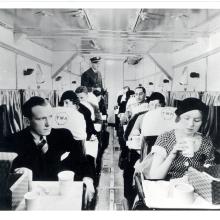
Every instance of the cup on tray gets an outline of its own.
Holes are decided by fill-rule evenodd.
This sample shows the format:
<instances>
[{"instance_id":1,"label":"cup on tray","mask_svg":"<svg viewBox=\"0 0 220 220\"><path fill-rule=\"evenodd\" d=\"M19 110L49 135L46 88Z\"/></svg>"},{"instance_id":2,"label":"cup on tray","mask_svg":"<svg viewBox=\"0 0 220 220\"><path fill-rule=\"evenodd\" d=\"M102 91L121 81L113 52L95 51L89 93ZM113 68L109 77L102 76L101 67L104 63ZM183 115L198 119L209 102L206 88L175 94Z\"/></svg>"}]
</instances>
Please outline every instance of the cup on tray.
<instances>
[{"instance_id":1,"label":"cup on tray","mask_svg":"<svg viewBox=\"0 0 220 220\"><path fill-rule=\"evenodd\" d=\"M35 191L30 191L32 192L28 192L24 195L26 210L38 210L39 204L39 193Z\"/></svg>"},{"instance_id":2,"label":"cup on tray","mask_svg":"<svg viewBox=\"0 0 220 220\"><path fill-rule=\"evenodd\" d=\"M70 190L72 185L72 183L74 180L74 172L72 171L63 171L58 173L59 189L59 194L63 196L65 196L69 195Z\"/></svg>"},{"instance_id":3,"label":"cup on tray","mask_svg":"<svg viewBox=\"0 0 220 220\"><path fill-rule=\"evenodd\" d=\"M97 132L100 132L101 130L102 124L96 123L94 123L94 127Z\"/></svg>"},{"instance_id":4,"label":"cup on tray","mask_svg":"<svg viewBox=\"0 0 220 220\"><path fill-rule=\"evenodd\" d=\"M176 201L183 204L191 204L193 203L195 198L194 197L194 190L193 186L189 185L191 184L182 183L178 183L173 186L172 196L175 200Z\"/></svg>"}]
</instances>

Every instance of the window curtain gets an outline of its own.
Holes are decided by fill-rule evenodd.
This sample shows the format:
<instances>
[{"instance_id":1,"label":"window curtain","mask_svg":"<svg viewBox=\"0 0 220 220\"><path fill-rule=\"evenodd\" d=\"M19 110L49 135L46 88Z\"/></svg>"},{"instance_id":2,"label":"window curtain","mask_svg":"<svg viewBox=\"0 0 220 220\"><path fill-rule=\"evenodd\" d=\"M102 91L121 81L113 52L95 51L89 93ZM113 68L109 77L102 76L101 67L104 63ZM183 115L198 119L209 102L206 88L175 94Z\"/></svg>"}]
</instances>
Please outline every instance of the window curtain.
<instances>
[{"instance_id":1,"label":"window curtain","mask_svg":"<svg viewBox=\"0 0 220 220\"><path fill-rule=\"evenodd\" d=\"M211 106L209 105L216 106L220 106L220 92L204 92L202 95L202 100L205 104Z\"/></svg>"},{"instance_id":2,"label":"window curtain","mask_svg":"<svg viewBox=\"0 0 220 220\"><path fill-rule=\"evenodd\" d=\"M57 106L58 105L59 97L58 92L53 90L22 90L22 104L26 102L29 99L34 96L39 96L48 100L53 107Z\"/></svg>"},{"instance_id":3,"label":"window curtain","mask_svg":"<svg viewBox=\"0 0 220 220\"><path fill-rule=\"evenodd\" d=\"M200 98L200 96L199 92L197 92L191 91L193 92L187 91L178 91L176 92L170 92L170 98L168 104L170 106L176 107L177 106L176 102L177 104L179 100L180 101L187 98L192 97L196 98Z\"/></svg>"},{"instance_id":4,"label":"window curtain","mask_svg":"<svg viewBox=\"0 0 220 220\"><path fill-rule=\"evenodd\" d=\"M209 110L208 112L207 119L203 127L203 128L202 132L205 134L210 136L211 137L216 148L220 149L220 92L204 92L202 95L202 100L205 104L209 106Z\"/></svg>"},{"instance_id":5,"label":"window curtain","mask_svg":"<svg viewBox=\"0 0 220 220\"><path fill-rule=\"evenodd\" d=\"M2 118L5 119L1 123L5 124L2 126L4 130L7 130L6 135L14 133L21 130L23 128L22 123L21 103L21 99L20 92L19 90L0 90L0 104L1 106L5 106L5 111L3 108L2 114L4 114Z\"/></svg>"}]
</instances>

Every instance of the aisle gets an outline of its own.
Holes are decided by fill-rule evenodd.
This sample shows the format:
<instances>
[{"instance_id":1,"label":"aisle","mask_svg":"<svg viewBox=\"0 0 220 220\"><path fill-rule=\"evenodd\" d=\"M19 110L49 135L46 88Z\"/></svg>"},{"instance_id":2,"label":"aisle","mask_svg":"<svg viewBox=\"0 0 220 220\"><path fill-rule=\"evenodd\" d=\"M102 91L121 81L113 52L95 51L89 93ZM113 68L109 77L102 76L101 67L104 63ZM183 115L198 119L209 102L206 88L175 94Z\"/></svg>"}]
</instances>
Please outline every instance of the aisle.
<instances>
[{"instance_id":1,"label":"aisle","mask_svg":"<svg viewBox=\"0 0 220 220\"><path fill-rule=\"evenodd\" d=\"M109 145L108 147L103 154L102 167L99 185L98 187L97 202L95 210L122 210L122 203L121 203L124 197L123 196L123 172L119 169L118 164L118 159L120 151L119 150L119 146L114 129L115 128L109 127L108 130L110 132L110 136Z\"/></svg>"}]
</instances>

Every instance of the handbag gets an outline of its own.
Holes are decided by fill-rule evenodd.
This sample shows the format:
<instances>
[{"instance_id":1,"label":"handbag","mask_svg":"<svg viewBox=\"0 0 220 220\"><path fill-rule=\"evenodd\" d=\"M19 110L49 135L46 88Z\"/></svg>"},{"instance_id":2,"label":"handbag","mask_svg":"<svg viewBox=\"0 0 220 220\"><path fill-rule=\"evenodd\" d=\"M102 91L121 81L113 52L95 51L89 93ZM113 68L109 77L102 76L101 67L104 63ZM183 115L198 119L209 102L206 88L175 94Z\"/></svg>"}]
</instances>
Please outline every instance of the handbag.
<instances>
[{"instance_id":1,"label":"handbag","mask_svg":"<svg viewBox=\"0 0 220 220\"><path fill-rule=\"evenodd\" d=\"M118 163L119 168L122 170L126 169L124 168L128 166L129 162L129 150L125 148L126 149L123 149L120 153Z\"/></svg>"},{"instance_id":2,"label":"handbag","mask_svg":"<svg viewBox=\"0 0 220 220\"><path fill-rule=\"evenodd\" d=\"M206 200L214 204L220 204L220 179L215 179L220 177L220 165L216 165L208 168L205 168L200 171L194 168L190 167L188 170L189 183L194 187L196 193L197 193Z\"/></svg>"}]
</instances>

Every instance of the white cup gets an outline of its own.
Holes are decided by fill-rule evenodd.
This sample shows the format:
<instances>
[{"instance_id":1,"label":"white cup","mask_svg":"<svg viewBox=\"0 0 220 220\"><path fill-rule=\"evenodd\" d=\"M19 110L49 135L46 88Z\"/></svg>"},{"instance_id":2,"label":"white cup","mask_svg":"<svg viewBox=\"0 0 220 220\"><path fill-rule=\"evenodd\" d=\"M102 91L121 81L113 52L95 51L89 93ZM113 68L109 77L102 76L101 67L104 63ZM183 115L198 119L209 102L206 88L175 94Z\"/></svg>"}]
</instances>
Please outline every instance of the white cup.
<instances>
[{"instance_id":1,"label":"white cup","mask_svg":"<svg viewBox=\"0 0 220 220\"><path fill-rule=\"evenodd\" d=\"M119 113L119 109L118 108L114 110L114 113L117 115Z\"/></svg>"},{"instance_id":2,"label":"white cup","mask_svg":"<svg viewBox=\"0 0 220 220\"><path fill-rule=\"evenodd\" d=\"M100 132L101 130L101 126L103 125L96 123L95 122L94 127L97 132Z\"/></svg>"},{"instance_id":3,"label":"white cup","mask_svg":"<svg viewBox=\"0 0 220 220\"><path fill-rule=\"evenodd\" d=\"M136 147L140 146L141 141L141 137L137 135L136 137L136 135L131 137L132 142L132 146L133 145Z\"/></svg>"},{"instance_id":4,"label":"white cup","mask_svg":"<svg viewBox=\"0 0 220 220\"><path fill-rule=\"evenodd\" d=\"M69 194L72 184L72 183L74 179L74 172L72 171L63 171L58 173L59 187L59 194L63 196L67 196Z\"/></svg>"},{"instance_id":5,"label":"white cup","mask_svg":"<svg viewBox=\"0 0 220 220\"><path fill-rule=\"evenodd\" d=\"M183 183L179 183L175 185L174 184L173 193L173 197L175 200L176 201L183 204L191 204L193 203L195 198L194 197L194 188L189 184Z\"/></svg>"},{"instance_id":6,"label":"white cup","mask_svg":"<svg viewBox=\"0 0 220 220\"><path fill-rule=\"evenodd\" d=\"M24 196L25 200L26 210L38 210L39 202L39 194L37 192L33 191L29 192L27 192Z\"/></svg>"},{"instance_id":7,"label":"white cup","mask_svg":"<svg viewBox=\"0 0 220 220\"><path fill-rule=\"evenodd\" d=\"M103 121L107 120L107 115L102 115L102 120L105 120Z\"/></svg>"},{"instance_id":8,"label":"white cup","mask_svg":"<svg viewBox=\"0 0 220 220\"><path fill-rule=\"evenodd\" d=\"M189 137L185 138L184 139L185 143L186 141L186 146L185 144L186 148L182 151L182 155L186 157L192 158L194 155L194 145L195 141L191 138L187 138Z\"/></svg>"}]
</instances>

